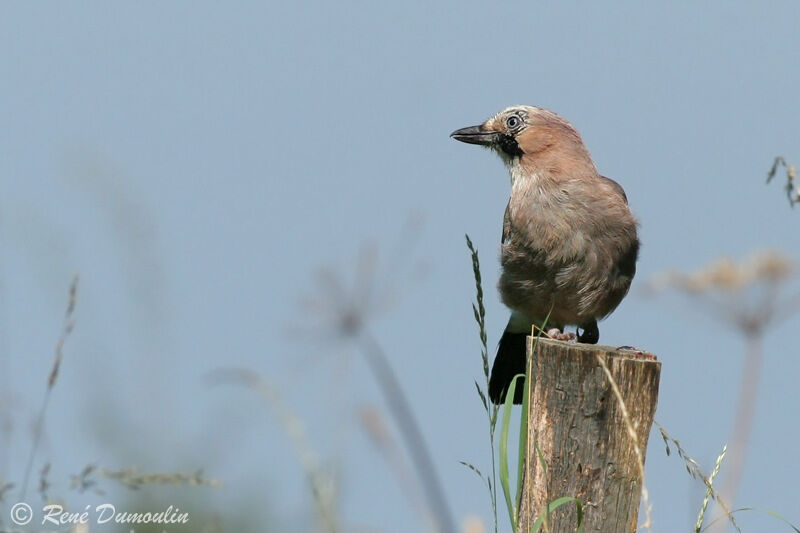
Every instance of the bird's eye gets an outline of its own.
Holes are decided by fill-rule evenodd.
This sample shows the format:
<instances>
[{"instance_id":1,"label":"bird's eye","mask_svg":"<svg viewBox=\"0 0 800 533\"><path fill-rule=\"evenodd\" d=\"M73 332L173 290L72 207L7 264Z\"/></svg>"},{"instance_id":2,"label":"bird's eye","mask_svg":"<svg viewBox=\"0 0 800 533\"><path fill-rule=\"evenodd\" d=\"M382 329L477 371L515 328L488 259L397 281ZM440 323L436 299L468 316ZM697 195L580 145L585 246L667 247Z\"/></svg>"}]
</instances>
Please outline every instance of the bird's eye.
<instances>
[{"instance_id":1,"label":"bird's eye","mask_svg":"<svg viewBox=\"0 0 800 533\"><path fill-rule=\"evenodd\" d=\"M515 116L510 116L506 121L507 127L510 129L514 129L518 127L520 125L521 121L519 117Z\"/></svg>"}]
</instances>

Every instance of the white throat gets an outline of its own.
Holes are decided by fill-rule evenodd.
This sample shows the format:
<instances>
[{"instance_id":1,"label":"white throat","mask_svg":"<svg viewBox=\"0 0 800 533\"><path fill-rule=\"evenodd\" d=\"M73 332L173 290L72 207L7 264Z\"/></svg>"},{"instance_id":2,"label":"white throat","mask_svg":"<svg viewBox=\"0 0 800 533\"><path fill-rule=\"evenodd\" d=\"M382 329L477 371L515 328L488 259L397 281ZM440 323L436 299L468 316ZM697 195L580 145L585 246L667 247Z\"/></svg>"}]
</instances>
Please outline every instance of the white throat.
<instances>
[{"instance_id":1,"label":"white throat","mask_svg":"<svg viewBox=\"0 0 800 533\"><path fill-rule=\"evenodd\" d=\"M529 169L525 169L521 163L519 158L503 158L509 172L510 178L512 195L516 192L524 189L529 191L538 189L542 181L540 174Z\"/></svg>"},{"instance_id":2,"label":"white throat","mask_svg":"<svg viewBox=\"0 0 800 533\"><path fill-rule=\"evenodd\" d=\"M519 158L509 159L505 161L507 167L509 171L512 189L516 184L521 183L523 177L525 177L525 171L520 163Z\"/></svg>"}]
</instances>

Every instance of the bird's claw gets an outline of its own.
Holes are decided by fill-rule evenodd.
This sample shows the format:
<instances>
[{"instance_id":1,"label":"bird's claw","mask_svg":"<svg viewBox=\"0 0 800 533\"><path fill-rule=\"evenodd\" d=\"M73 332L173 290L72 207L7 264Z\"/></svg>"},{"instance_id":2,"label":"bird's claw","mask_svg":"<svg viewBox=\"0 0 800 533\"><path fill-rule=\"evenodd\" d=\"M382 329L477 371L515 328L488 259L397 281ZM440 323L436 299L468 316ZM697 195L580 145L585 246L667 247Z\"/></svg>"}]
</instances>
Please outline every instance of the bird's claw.
<instances>
[{"instance_id":1,"label":"bird's claw","mask_svg":"<svg viewBox=\"0 0 800 533\"><path fill-rule=\"evenodd\" d=\"M553 340L568 341L572 341L576 340L576 334L571 332L563 332L557 328L552 328L547 331L547 336Z\"/></svg>"}]
</instances>

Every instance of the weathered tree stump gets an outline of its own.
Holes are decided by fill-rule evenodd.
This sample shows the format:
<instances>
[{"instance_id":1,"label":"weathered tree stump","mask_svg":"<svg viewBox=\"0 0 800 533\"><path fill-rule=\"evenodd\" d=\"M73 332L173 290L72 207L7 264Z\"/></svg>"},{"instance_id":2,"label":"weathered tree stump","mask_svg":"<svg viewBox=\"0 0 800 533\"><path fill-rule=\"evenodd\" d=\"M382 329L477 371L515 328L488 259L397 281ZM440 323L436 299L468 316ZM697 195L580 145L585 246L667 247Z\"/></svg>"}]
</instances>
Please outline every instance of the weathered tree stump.
<instances>
[{"instance_id":1,"label":"weathered tree stump","mask_svg":"<svg viewBox=\"0 0 800 533\"><path fill-rule=\"evenodd\" d=\"M588 532L629 533L636 530L641 496L644 458L657 401L661 364L653 357L608 347L562 342L528 337L528 354L532 375L529 398L527 446L519 514L519 532L529 532L536 517L544 513L548 503L565 496L575 497L582 502L584 530ZM579 524L575 504L566 504L548 515L551 533L574 532ZM623 409L599 358L603 360L617 386L628 416L626 422ZM637 436L635 443L629 429Z\"/></svg>"}]
</instances>

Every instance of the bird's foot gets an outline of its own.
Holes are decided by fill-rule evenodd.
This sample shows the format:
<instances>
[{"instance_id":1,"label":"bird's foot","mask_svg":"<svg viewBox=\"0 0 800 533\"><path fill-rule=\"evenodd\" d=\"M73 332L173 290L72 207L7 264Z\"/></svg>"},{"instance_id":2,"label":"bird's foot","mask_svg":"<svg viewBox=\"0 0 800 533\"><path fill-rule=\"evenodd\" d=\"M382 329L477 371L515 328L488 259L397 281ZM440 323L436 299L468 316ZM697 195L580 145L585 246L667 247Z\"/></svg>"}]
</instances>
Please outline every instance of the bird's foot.
<instances>
[{"instance_id":1,"label":"bird's foot","mask_svg":"<svg viewBox=\"0 0 800 533\"><path fill-rule=\"evenodd\" d=\"M578 333L577 341L581 343L590 344L597 344L599 340L599 331L596 320L592 320L592 321L580 327L583 331Z\"/></svg>"},{"instance_id":2,"label":"bird's foot","mask_svg":"<svg viewBox=\"0 0 800 533\"><path fill-rule=\"evenodd\" d=\"M552 328L547 331L547 336L553 340L568 341L572 341L576 339L576 334L571 332L563 332L557 328Z\"/></svg>"},{"instance_id":3,"label":"bird's foot","mask_svg":"<svg viewBox=\"0 0 800 533\"><path fill-rule=\"evenodd\" d=\"M653 354L637 348L633 346L622 346L617 348L617 351L622 352L631 357L636 359L647 360L657 360L657 357Z\"/></svg>"}]
</instances>

